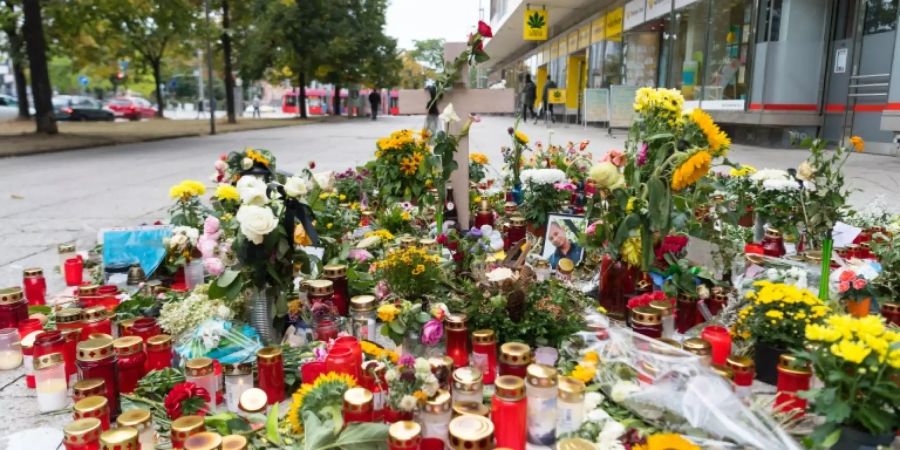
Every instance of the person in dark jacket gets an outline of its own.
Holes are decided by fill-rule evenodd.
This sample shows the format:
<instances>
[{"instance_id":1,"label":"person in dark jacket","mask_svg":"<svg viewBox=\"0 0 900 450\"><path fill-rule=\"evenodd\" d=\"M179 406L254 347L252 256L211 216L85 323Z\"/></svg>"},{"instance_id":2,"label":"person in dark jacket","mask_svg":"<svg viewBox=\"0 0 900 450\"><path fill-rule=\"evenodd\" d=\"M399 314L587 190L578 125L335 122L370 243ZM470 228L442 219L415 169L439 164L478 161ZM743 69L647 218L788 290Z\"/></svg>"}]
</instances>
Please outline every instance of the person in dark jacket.
<instances>
[{"instance_id":1,"label":"person in dark jacket","mask_svg":"<svg viewBox=\"0 0 900 450\"><path fill-rule=\"evenodd\" d=\"M373 88L371 92L368 97L371 109L371 117L373 121L376 120L378 111L379 111L381 102L381 96L379 90Z\"/></svg>"},{"instance_id":2,"label":"person in dark jacket","mask_svg":"<svg viewBox=\"0 0 900 450\"><path fill-rule=\"evenodd\" d=\"M531 118L536 119L536 115L534 111L534 105L536 98L536 85L532 80L530 74L525 74L525 82L522 93L523 103L523 112L522 114L523 120L527 122L530 111Z\"/></svg>"},{"instance_id":3,"label":"person in dark jacket","mask_svg":"<svg viewBox=\"0 0 900 450\"><path fill-rule=\"evenodd\" d=\"M553 104L549 100L549 90L557 88L557 85L553 80L548 77L548 78L543 90L543 104L541 112L541 115L544 116L545 122L549 119L551 122L555 122L553 114ZM549 111L549 117L547 114Z\"/></svg>"}]
</instances>

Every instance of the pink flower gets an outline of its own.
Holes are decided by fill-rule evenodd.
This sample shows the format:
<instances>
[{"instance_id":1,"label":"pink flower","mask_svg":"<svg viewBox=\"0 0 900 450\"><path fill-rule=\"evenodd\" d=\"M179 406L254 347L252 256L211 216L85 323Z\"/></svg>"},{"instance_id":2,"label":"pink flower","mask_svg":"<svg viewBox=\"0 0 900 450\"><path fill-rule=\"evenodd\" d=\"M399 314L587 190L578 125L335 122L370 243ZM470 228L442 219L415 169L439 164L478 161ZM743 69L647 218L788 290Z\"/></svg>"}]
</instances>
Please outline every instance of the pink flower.
<instances>
[{"instance_id":1,"label":"pink flower","mask_svg":"<svg viewBox=\"0 0 900 450\"><path fill-rule=\"evenodd\" d=\"M364 262L372 258L373 256L371 253L364 249L351 249L348 254L349 258L357 262Z\"/></svg>"},{"instance_id":2,"label":"pink flower","mask_svg":"<svg viewBox=\"0 0 900 450\"><path fill-rule=\"evenodd\" d=\"M839 285L839 292L843 293L847 292L850 288L850 282L846 281L841 281Z\"/></svg>"},{"instance_id":3,"label":"pink flower","mask_svg":"<svg viewBox=\"0 0 900 450\"><path fill-rule=\"evenodd\" d=\"M473 123L480 123L481 121L481 117L477 114L470 114L469 116Z\"/></svg>"},{"instance_id":4,"label":"pink flower","mask_svg":"<svg viewBox=\"0 0 900 450\"><path fill-rule=\"evenodd\" d=\"M415 364L415 357L412 355L407 353L407 354L402 355L399 360L399 365L409 367L413 367Z\"/></svg>"},{"instance_id":5,"label":"pink flower","mask_svg":"<svg viewBox=\"0 0 900 450\"><path fill-rule=\"evenodd\" d=\"M212 235L218 232L220 228L220 223L219 219L213 216L207 216L204 221L204 235Z\"/></svg>"},{"instance_id":6,"label":"pink flower","mask_svg":"<svg viewBox=\"0 0 900 450\"><path fill-rule=\"evenodd\" d=\"M601 160L601 162L610 162L617 167L622 167L625 163L627 158L623 152L619 150L614 149L605 154Z\"/></svg>"},{"instance_id":7,"label":"pink flower","mask_svg":"<svg viewBox=\"0 0 900 450\"><path fill-rule=\"evenodd\" d=\"M850 270L845 270L841 273L840 277L840 281L851 281L856 276L854 272Z\"/></svg>"},{"instance_id":8,"label":"pink flower","mask_svg":"<svg viewBox=\"0 0 900 450\"><path fill-rule=\"evenodd\" d=\"M383 280L377 283L375 287L375 294L376 298L380 300L386 297L391 293L386 282Z\"/></svg>"},{"instance_id":9,"label":"pink flower","mask_svg":"<svg viewBox=\"0 0 900 450\"><path fill-rule=\"evenodd\" d=\"M863 278L859 278L853 281L853 287L857 290L861 290L865 288L867 284L866 280Z\"/></svg>"},{"instance_id":10,"label":"pink flower","mask_svg":"<svg viewBox=\"0 0 900 450\"><path fill-rule=\"evenodd\" d=\"M215 256L215 251L217 246L217 242L215 240L209 239L205 234L198 239L198 248L203 258L210 258Z\"/></svg>"},{"instance_id":11,"label":"pink flower","mask_svg":"<svg viewBox=\"0 0 900 450\"><path fill-rule=\"evenodd\" d=\"M586 230L586 234L591 236L595 234L596 232L596 227L602 222L600 221L595 221L588 226Z\"/></svg>"},{"instance_id":12,"label":"pink flower","mask_svg":"<svg viewBox=\"0 0 900 450\"><path fill-rule=\"evenodd\" d=\"M564 190L572 192L576 191L576 187L573 183L569 182L561 182L559 183L555 183L554 186L557 190Z\"/></svg>"},{"instance_id":13,"label":"pink flower","mask_svg":"<svg viewBox=\"0 0 900 450\"><path fill-rule=\"evenodd\" d=\"M215 257L203 259L203 266L207 273L213 276L218 276L222 274L225 270L225 266L221 259Z\"/></svg>"},{"instance_id":14,"label":"pink flower","mask_svg":"<svg viewBox=\"0 0 900 450\"><path fill-rule=\"evenodd\" d=\"M434 345L438 343L443 335L443 327L442 322L436 319L432 319L425 323L422 329L421 342L426 345Z\"/></svg>"},{"instance_id":15,"label":"pink flower","mask_svg":"<svg viewBox=\"0 0 900 450\"><path fill-rule=\"evenodd\" d=\"M648 155L648 146L646 143L642 143L641 147L638 154L636 162L637 166L642 166L647 163Z\"/></svg>"}]
</instances>

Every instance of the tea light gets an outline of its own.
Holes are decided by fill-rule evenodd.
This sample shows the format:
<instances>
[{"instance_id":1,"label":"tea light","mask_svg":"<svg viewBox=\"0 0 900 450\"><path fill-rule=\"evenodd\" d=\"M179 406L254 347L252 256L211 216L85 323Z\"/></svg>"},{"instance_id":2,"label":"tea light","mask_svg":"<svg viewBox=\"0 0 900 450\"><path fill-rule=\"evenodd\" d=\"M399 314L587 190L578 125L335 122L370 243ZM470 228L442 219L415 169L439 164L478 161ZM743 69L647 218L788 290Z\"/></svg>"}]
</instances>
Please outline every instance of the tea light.
<instances>
[{"instance_id":1,"label":"tea light","mask_svg":"<svg viewBox=\"0 0 900 450\"><path fill-rule=\"evenodd\" d=\"M256 388L250 388L243 392L240 397L239 404L239 409L244 412L249 414L258 413L264 413L268 400L266 393L262 389Z\"/></svg>"},{"instance_id":2,"label":"tea light","mask_svg":"<svg viewBox=\"0 0 900 450\"><path fill-rule=\"evenodd\" d=\"M204 431L192 435L185 440L184 445L184 450L218 450L222 448L222 438L218 433Z\"/></svg>"}]
</instances>

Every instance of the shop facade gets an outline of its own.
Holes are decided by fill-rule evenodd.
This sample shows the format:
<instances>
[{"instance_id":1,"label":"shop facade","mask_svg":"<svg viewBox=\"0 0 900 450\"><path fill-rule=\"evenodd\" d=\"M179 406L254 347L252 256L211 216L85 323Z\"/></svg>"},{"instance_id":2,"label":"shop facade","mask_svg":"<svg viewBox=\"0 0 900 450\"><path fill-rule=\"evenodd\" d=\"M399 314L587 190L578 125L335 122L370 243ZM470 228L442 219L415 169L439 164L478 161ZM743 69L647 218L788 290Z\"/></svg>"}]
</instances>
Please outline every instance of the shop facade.
<instances>
[{"instance_id":1,"label":"shop facade","mask_svg":"<svg viewBox=\"0 0 900 450\"><path fill-rule=\"evenodd\" d=\"M506 78L508 86L519 86L525 74L530 74L538 86L538 105L544 102L542 89L549 78L565 91L565 112L572 122L583 120L585 88L620 90L645 86L679 88L689 107L699 107L711 113L740 142L772 146L788 146L791 132L841 142L853 135L863 136L872 152L897 155L896 136L900 136L900 65L900 47L897 43L898 0L649 0L587 1L582 5L572 0L555 12L551 1L546 7L559 16L547 42L512 45L513 33L502 33L518 19L514 2L505 0L506 21L494 24L499 44L486 46L494 61L490 76ZM496 49L507 54L490 53Z\"/></svg>"}]
</instances>

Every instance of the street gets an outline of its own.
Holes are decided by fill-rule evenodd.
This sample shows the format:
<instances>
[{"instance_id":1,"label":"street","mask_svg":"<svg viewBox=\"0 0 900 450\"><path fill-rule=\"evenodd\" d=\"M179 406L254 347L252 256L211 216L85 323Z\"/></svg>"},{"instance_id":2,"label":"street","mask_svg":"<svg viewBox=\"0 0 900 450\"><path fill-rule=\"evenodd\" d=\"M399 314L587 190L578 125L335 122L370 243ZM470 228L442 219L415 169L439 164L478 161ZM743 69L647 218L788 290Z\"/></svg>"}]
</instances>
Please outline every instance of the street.
<instances>
[{"instance_id":1,"label":"street","mask_svg":"<svg viewBox=\"0 0 900 450\"><path fill-rule=\"evenodd\" d=\"M211 187L210 175L214 172L213 164L218 155L249 146L268 149L275 153L279 170L296 171L315 160L318 170L342 170L365 162L372 157L376 139L400 128L420 129L424 117L386 116L374 122L367 119L338 119L318 124L96 148L5 159L0 164L0 239L4 250L0 256L0 286L20 285L23 268L37 266L45 268L51 293L61 287L61 280L53 269L57 265L56 244L76 241L80 250L87 250L96 243L97 231L105 227L138 225L165 219L170 200L167 192L171 185L187 178L201 180ZM860 207L881 195L893 211L900 211L900 199L893 195L900 183L900 159L855 153L847 164L846 178L851 187L859 190L852 197L855 206ZM624 130L610 138L603 129L556 125L552 133L543 125L524 124L520 128L535 141L559 143L589 139L595 159L611 148L623 148ZM486 117L472 128L470 150L486 153L496 169L503 165L499 147L510 144L506 129L514 123L509 117ZM794 168L807 154L801 150L763 149L735 146L730 156L730 160L752 164L758 168Z\"/></svg>"}]
</instances>

